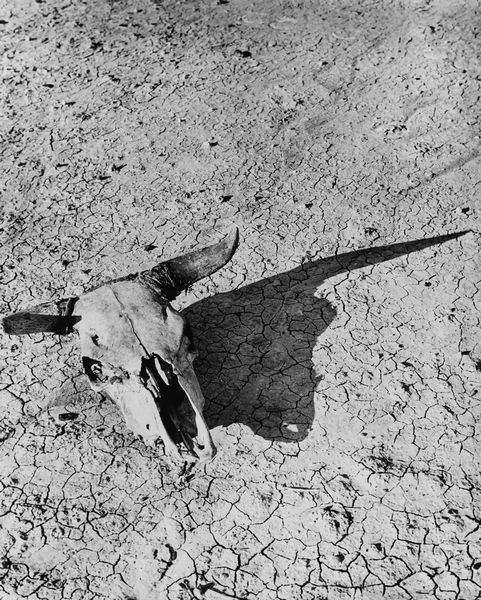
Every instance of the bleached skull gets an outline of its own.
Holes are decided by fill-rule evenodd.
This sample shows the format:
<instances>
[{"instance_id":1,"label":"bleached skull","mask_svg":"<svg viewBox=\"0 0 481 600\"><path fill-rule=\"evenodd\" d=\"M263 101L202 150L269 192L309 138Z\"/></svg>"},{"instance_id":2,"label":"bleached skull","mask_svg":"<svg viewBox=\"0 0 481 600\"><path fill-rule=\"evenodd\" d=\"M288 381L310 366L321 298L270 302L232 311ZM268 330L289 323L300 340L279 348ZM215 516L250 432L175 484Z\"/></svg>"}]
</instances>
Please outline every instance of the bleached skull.
<instances>
[{"instance_id":1,"label":"bleached skull","mask_svg":"<svg viewBox=\"0 0 481 600\"><path fill-rule=\"evenodd\" d=\"M184 289L196 281L211 274L226 264L233 255L237 242L237 229L222 241L212 246L165 262L150 270L109 282L80 296L53 303L46 303L3 319L4 331L9 334L18 334L48 331L59 334L77 330L79 334L83 365L93 389L110 397L121 410L128 427L151 445L158 437L162 439L167 453L178 455L180 447L199 460L209 460L215 453L215 448L208 428L203 417L204 398L192 365L195 355L190 328L184 317L170 306L170 301Z\"/></svg>"}]
</instances>

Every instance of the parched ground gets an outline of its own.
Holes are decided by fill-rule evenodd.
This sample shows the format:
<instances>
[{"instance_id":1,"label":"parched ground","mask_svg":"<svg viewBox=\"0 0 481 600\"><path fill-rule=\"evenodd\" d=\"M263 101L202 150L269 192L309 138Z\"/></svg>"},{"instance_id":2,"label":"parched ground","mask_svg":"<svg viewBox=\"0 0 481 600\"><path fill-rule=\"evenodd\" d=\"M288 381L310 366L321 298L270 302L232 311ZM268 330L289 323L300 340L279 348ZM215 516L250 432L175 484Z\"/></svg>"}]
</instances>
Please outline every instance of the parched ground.
<instances>
[{"instance_id":1,"label":"parched ground","mask_svg":"<svg viewBox=\"0 0 481 600\"><path fill-rule=\"evenodd\" d=\"M0 10L2 65L0 133L2 207L0 312L7 313L41 300L70 296L111 277L149 267L166 258L219 239L234 223L241 229L241 246L229 266L178 299L189 315L200 352L197 371L208 402L205 414L220 452L210 464L192 467L165 459L162 448L148 448L127 430L116 407L88 390L73 337L1 337L0 412L0 599L50 600L219 600L224 597L252 600L406 600L411 599L474 600L481 595L481 530L480 419L481 376L479 219L480 171L481 12L477 1L431 1L120 0L3 0ZM446 239L439 236L468 229L474 232Z\"/></svg>"}]
</instances>

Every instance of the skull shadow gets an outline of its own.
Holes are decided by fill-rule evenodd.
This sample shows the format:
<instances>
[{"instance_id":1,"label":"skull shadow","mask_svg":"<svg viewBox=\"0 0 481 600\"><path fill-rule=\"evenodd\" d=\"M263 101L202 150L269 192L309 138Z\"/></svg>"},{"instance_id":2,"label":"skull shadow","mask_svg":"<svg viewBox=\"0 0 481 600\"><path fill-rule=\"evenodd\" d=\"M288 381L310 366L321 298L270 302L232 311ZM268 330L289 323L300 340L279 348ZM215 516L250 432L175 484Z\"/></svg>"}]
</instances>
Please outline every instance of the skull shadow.
<instances>
[{"instance_id":1,"label":"skull shadow","mask_svg":"<svg viewBox=\"0 0 481 600\"><path fill-rule=\"evenodd\" d=\"M302 441L309 433L314 417L314 395L318 377L315 373L311 355L315 344L322 341L322 334L336 318L336 309L326 298L316 297L315 293L320 284L336 275L367 266L374 265L456 238L466 232L453 234L354 251L305 263L295 269L267 278L233 291L216 295L193 304L184 310L193 330L199 355L196 364L196 371L207 401L205 412L207 423L212 428L220 425L227 426L233 423L243 423L265 439L283 441Z\"/></svg>"}]
</instances>

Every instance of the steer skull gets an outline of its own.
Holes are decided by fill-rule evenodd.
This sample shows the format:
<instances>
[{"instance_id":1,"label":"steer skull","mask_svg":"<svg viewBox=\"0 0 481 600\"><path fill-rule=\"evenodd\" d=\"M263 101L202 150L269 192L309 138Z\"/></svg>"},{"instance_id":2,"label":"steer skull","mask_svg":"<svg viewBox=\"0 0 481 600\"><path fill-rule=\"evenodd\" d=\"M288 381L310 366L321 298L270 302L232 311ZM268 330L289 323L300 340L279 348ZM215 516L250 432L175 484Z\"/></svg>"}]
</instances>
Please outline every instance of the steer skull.
<instances>
[{"instance_id":1,"label":"steer skull","mask_svg":"<svg viewBox=\"0 0 481 600\"><path fill-rule=\"evenodd\" d=\"M177 455L182 447L195 459L208 460L215 454L215 448L208 428L203 417L204 398L192 365L195 355L190 328L184 317L170 306L170 302L186 287L218 270L230 260L236 248L238 235L236 229L220 242L209 247L167 261L149 270L106 283L80 296L43 304L3 318L3 327L6 334L49 332L60 334L78 330L83 365L93 389L109 396L119 407L129 428L150 444L160 437L167 453Z\"/></svg>"}]
</instances>

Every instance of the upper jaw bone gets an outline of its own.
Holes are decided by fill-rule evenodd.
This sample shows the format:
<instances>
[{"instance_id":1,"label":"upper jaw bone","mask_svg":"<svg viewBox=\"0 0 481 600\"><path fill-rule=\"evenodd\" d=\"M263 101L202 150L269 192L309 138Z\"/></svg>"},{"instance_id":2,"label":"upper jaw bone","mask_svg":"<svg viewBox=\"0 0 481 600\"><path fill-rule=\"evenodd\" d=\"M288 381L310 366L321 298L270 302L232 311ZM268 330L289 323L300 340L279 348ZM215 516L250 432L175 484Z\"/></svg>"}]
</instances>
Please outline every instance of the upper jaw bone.
<instances>
[{"instance_id":1,"label":"upper jaw bone","mask_svg":"<svg viewBox=\"0 0 481 600\"><path fill-rule=\"evenodd\" d=\"M184 391L195 413L195 421L197 432L197 436L193 440L195 452L202 463L210 460L216 455L216 449L209 430L203 416L202 411L205 401L198 381L192 366L190 366L181 373L176 373L180 385Z\"/></svg>"},{"instance_id":2,"label":"upper jaw bone","mask_svg":"<svg viewBox=\"0 0 481 600\"><path fill-rule=\"evenodd\" d=\"M189 361L182 361L185 365L181 372L155 355L151 359L145 360L144 365L149 376L145 384L158 405L160 426L158 432L168 453L179 455L178 448L170 435L162 417L169 419L176 428L188 454L202 462L208 461L215 456L216 450L206 423L203 417L202 411L205 401L192 365ZM174 393L176 383L180 386L194 413L197 435L193 436L187 431L175 404L168 405L169 400L168 395ZM174 446L178 452L172 451Z\"/></svg>"}]
</instances>

